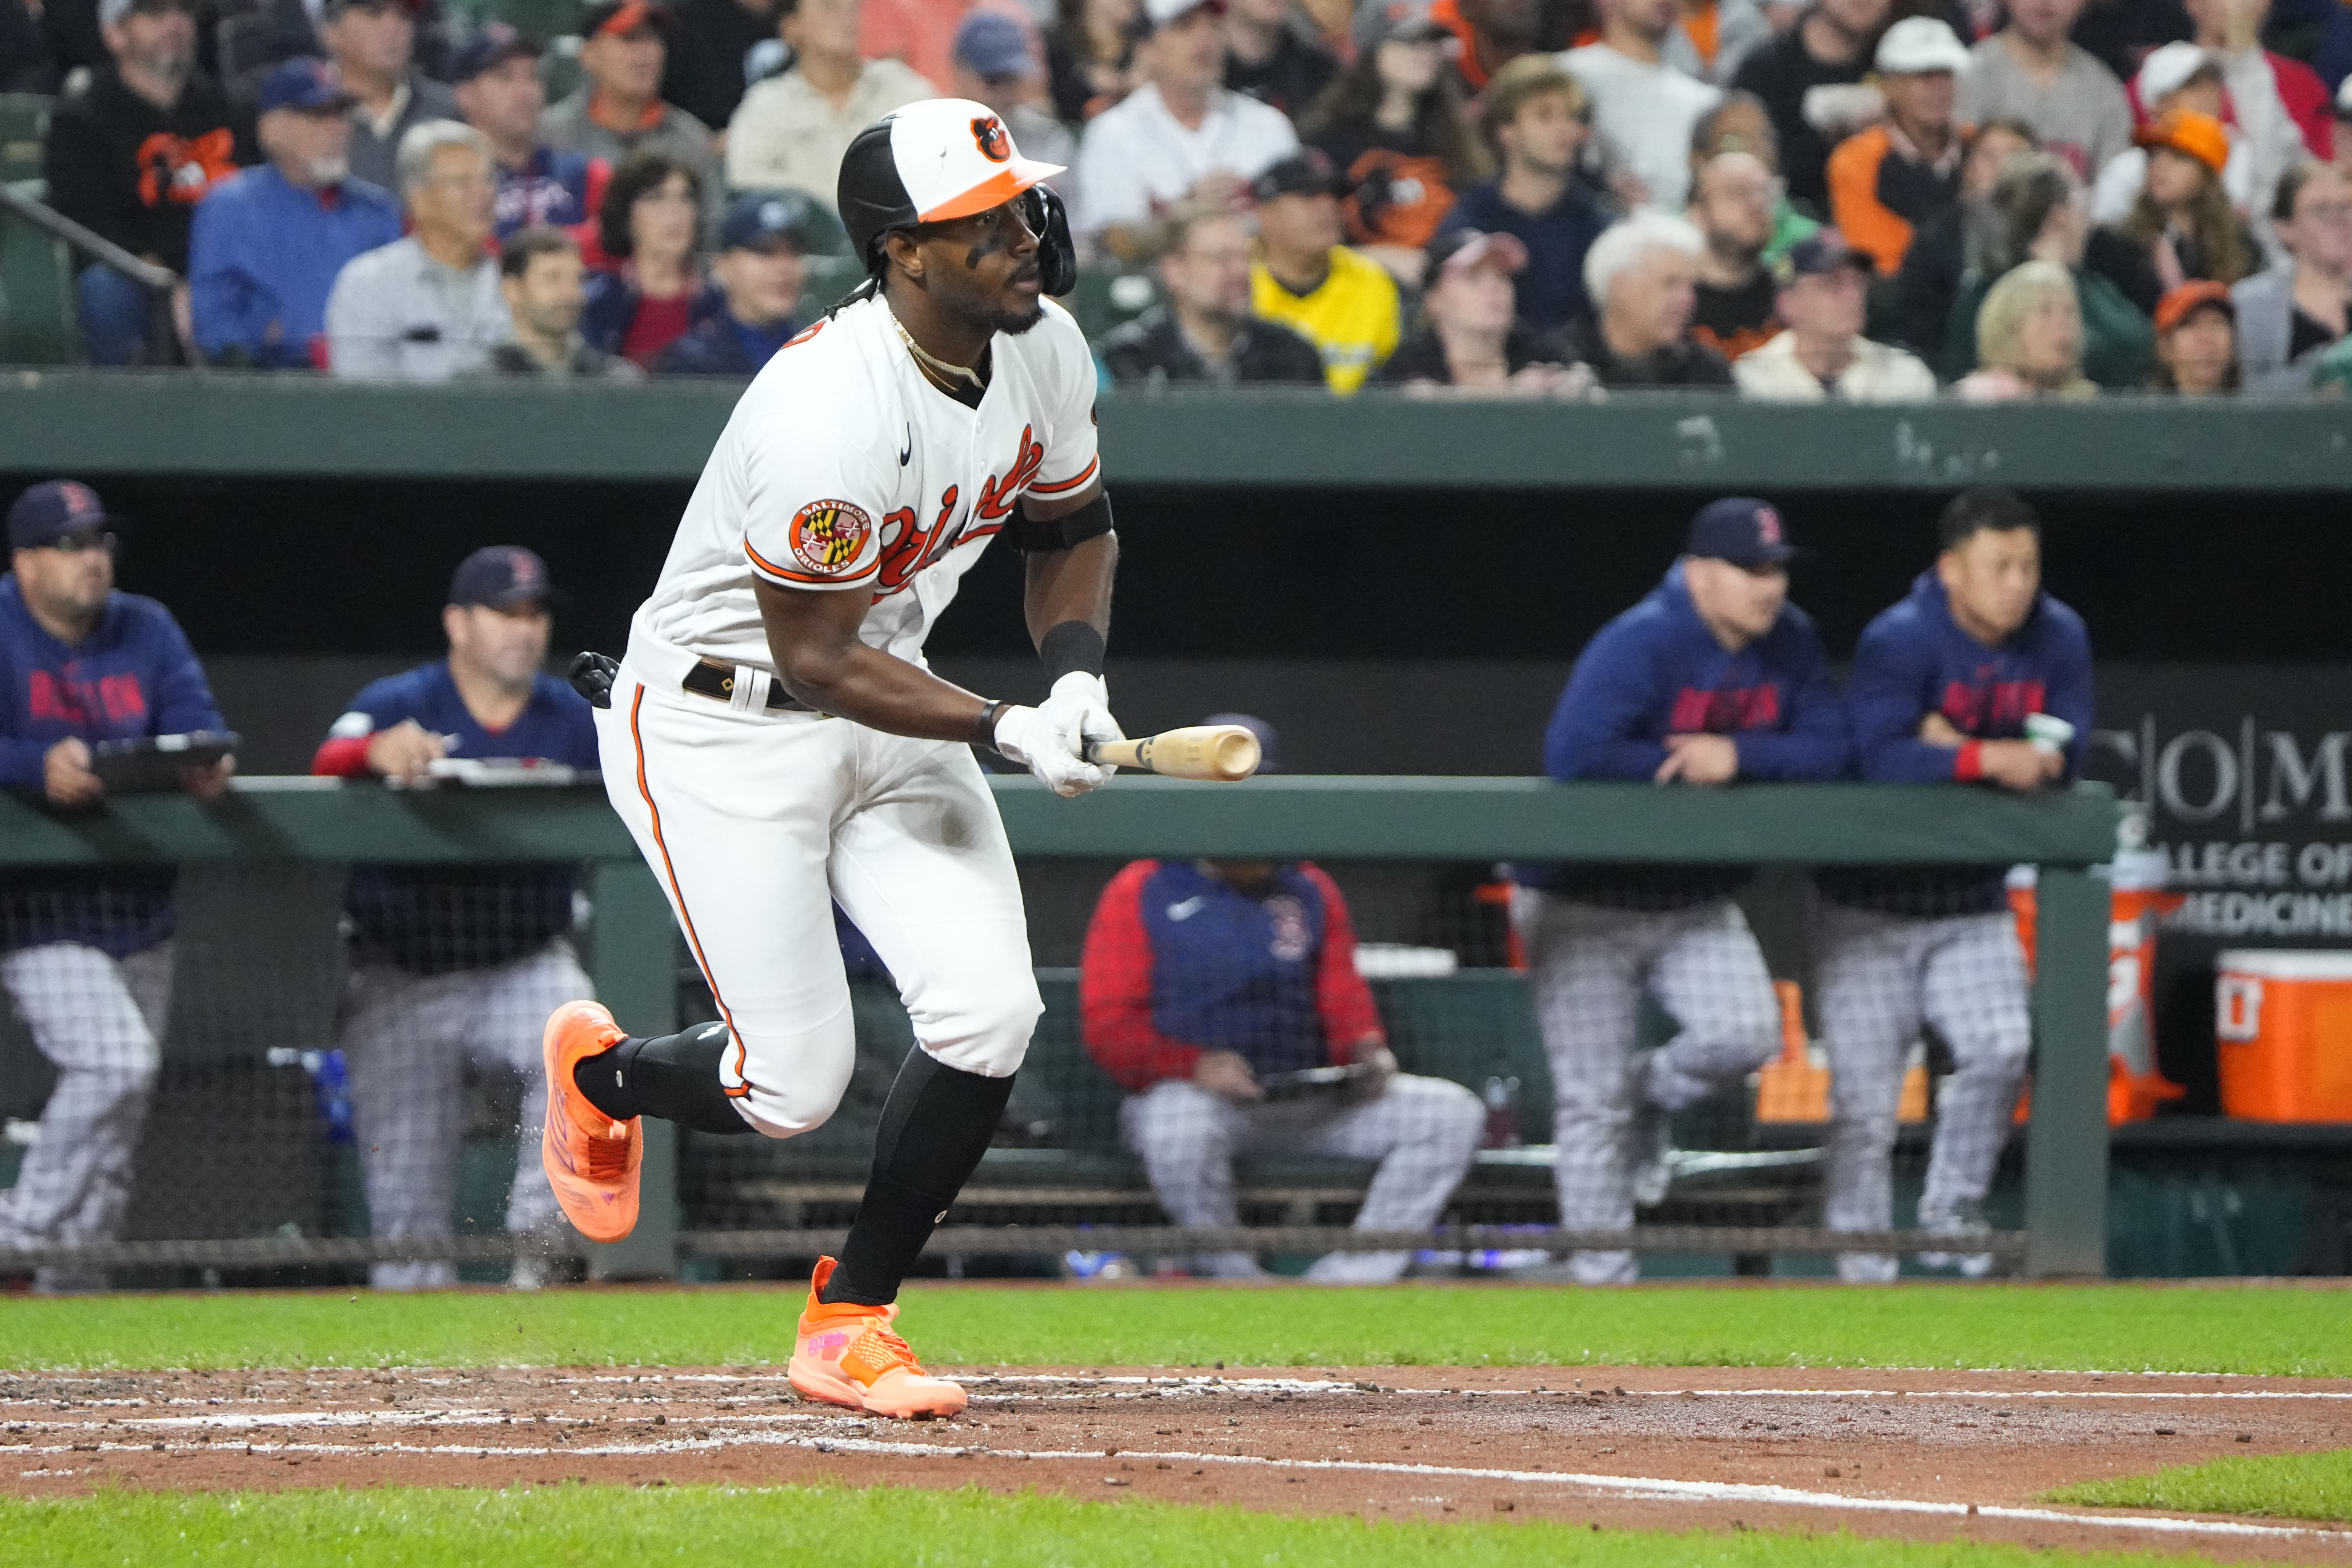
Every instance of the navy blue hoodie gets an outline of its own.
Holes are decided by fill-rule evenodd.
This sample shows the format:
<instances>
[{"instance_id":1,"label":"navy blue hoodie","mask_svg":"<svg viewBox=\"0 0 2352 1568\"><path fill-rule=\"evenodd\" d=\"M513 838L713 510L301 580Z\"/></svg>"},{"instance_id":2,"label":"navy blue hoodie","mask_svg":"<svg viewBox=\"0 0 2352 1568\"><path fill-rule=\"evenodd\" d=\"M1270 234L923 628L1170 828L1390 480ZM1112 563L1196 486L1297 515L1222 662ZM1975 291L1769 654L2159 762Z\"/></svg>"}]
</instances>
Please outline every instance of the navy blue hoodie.
<instances>
[{"instance_id":1,"label":"navy blue hoodie","mask_svg":"<svg viewBox=\"0 0 2352 1568\"><path fill-rule=\"evenodd\" d=\"M1836 779L1848 772L1850 749L1843 711L1826 678L1820 638L1805 612L1788 605L1768 633L1735 653L1724 650L1693 605L1679 562L1643 602L1606 624L1580 653L1545 735L1545 771L1554 779L1650 781L1666 758L1668 734L1703 732L1734 736L1742 780L1779 781ZM1742 868L1604 865L1522 866L1517 874L1523 883L1578 900L1631 908L1670 909L1725 895L1746 879Z\"/></svg>"},{"instance_id":2,"label":"navy blue hoodie","mask_svg":"<svg viewBox=\"0 0 2352 1568\"><path fill-rule=\"evenodd\" d=\"M1918 724L1931 712L1940 712L1959 732L1976 741L2021 739L2026 716L2039 711L2065 721L2075 728L2065 777L2078 774L2094 722L2091 653L2085 626L2076 612L2046 594L2040 595L2022 626L1996 648L1980 644L1954 622L1945 589L1932 568L1917 576L1908 597L1873 619L1859 642L1844 700L1864 779L1891 783L1969 782L1979 777L1975 745L1940 746L1917 738ZM1819 879L1824 894L1840 901L1919 914L1990 912L2004 906L2000 868L1969 868L1958 875L1935 868L1923 873L1824 873Z\"/></svg>"},{"instance_id":3,"label":"navy blue hoodie","mask_svg":"<svg viewBox=\"0 0 2352 1568\"><path fill-rule=\"evenodd\" d=\"M205 678L179 625L160 602L118 591L110 595L89 638L78 646L64 645L34 618L13 574L0 579L0 784L37 795L43 789L46 753L57 742L71 736L93 742L225 729ZM173 929L173 867L121 866L98 871L20 868L0 875L0 952L58 941L85 943L117 958L147 949L169 937Z\"/></svg>"}]
</instances>

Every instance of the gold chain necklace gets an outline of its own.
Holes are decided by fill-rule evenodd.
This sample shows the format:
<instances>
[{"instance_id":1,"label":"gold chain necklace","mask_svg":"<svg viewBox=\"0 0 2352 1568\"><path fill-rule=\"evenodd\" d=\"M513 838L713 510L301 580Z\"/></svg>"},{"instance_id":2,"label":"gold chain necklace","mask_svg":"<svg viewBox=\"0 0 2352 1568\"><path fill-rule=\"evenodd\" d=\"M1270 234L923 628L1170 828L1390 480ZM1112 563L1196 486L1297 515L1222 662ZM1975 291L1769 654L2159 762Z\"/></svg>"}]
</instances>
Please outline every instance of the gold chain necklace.
<instances>
[{"instance_id":1,"label":"gold chain necklace","mask_svg":"<svg viewBox=\"0 0 2352 1568\"><path fill-rule=\"evenodd\" d=\"M916 342L894 312L890 311L891 321L902 342L921 367L944 384L951 394L955 389L952 381L961 381L982 392L986 390L986 383L974 368L952 363L929 353Z\"/></svg>"}]
</instances>

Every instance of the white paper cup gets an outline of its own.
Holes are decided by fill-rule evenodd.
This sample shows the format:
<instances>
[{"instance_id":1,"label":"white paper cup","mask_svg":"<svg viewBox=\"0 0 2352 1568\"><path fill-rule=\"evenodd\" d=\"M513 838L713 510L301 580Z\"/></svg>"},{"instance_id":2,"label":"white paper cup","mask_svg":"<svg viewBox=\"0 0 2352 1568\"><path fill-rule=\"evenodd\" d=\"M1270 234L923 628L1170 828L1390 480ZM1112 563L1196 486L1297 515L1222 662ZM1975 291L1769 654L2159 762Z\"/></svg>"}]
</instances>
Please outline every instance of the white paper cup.
<instances>
[{"instance_id":1,"label":"white paper cup","mask_svg":"<svg viewBox=\"0 0 2352 1568\"><path fill-rule=\"evenodd\" d=\"M2064 755L2075 734L2075 729L2070 722L2053 716L2038 712L2027 715L2024 721L2025 738L2038 750L2051 755Z\"/></svg>"}]
</instances>

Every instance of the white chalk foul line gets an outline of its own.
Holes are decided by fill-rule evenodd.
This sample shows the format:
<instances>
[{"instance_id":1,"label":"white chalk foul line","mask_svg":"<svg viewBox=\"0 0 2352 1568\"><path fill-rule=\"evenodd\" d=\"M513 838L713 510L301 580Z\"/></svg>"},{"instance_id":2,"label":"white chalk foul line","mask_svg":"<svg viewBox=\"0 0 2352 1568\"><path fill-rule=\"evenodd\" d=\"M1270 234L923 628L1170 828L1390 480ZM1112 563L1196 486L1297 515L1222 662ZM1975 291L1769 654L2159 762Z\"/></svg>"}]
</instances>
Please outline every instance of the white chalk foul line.
<instances>
[{"instance_id":1,"label":"white chalk foul line","mask_svg":"<svg viewBox=\"0 0 2352 1568\"><path fill-rule=\"evenodd\" d=\"M730 1446L791 1447L820 1452L918 1458L980 1458L1056 1461L1146 1460L1292 1470L1341 1472L1567 1487L1629 1500L1735 1503L1960 1518L1972 1516L2032 1523L2067 1524L2171 1534L2280 1540L2338 1538L2346 1532L2160 1515L2077 1512L2053 1509L1850 1496L1764 1484L1715 1482L1589 1473L1520 1470L1365 1460L1279 1458L1180 1450L1024 1450L973 1445L925 1444L755 1430L705 1437L684 1436L650 1442L534 1446L294 1443L247 1444L244 1449L254 1457L339 1455L532 1458L645 1458L719 1450ZM16 1448L25 1458L94 1451L90 1446L44 1446ZM95 1453L152 1454L153 1445L100 1443ZM166 1453L219 1454L225 1447L188 1444L166 1446ZM69 1471L26 1470L20 1476L65 1475Z\"/></svg>"},{"instance_id":2,"label":"white chalk foul line","mask_svg":"<svg viewBox=\"0 0 2352 1568\"><path fill-rule=\"evenodd\" d=\"M1792 1389L1719 1389L1628 1391L1657 1397L1747 1398L1764 1397L1846 1399L2018 1400L2055 1399L2200 1401L2311 1400L2352 1400L2352 1392L2269 1390L2203 1391L2011 1390L1937 1390Z\"/></svg>"}]
</instances>

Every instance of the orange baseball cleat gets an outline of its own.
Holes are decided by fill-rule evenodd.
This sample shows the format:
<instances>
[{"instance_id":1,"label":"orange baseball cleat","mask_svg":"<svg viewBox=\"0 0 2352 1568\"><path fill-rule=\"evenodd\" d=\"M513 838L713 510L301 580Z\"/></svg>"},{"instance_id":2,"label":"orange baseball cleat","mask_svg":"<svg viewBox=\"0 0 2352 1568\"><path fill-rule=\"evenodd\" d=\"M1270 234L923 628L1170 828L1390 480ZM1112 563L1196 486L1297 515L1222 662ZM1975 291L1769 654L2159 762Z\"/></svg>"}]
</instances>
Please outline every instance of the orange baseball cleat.
<instances>
[{"instance_id":1,"label":"orange baseball cleat","mask_svg":"<svg viewBox=\"0 0 2352 1568\"><path fill-rule=\"evenodd\" d=\"M541 1162L564 1214L583 1235L596 1242L616 1242L630 1234L637 1219L643 1142L641 1118L617 1121L591 1104L574 1085L574 1068L583 1058L604 1052L626 1037L606 1008L590 1000L565 1004L550 1016L543 1034L543 1061L548 1086Z\"/></svg>"},{"instance_id":2,"label":"orange baseball cleat","mask_svg":"<svg viewBox=\"0 0 2352 1568\"><path fill-rule=\"evenodd\" d=\"M898 1418L951 1417L965 1409L966 1394L960 1384L928 1375L907 1342L889 1328L898 1310L897 1304L877 1307L850 1303L823 1304L818 1298L837 1265L829 1256L819 1259L813 1276L809 1301L799 1320L797 1342L788 1368L792 1386L808 1397L866 1412Z\"/></svg>"}]
</instances>

